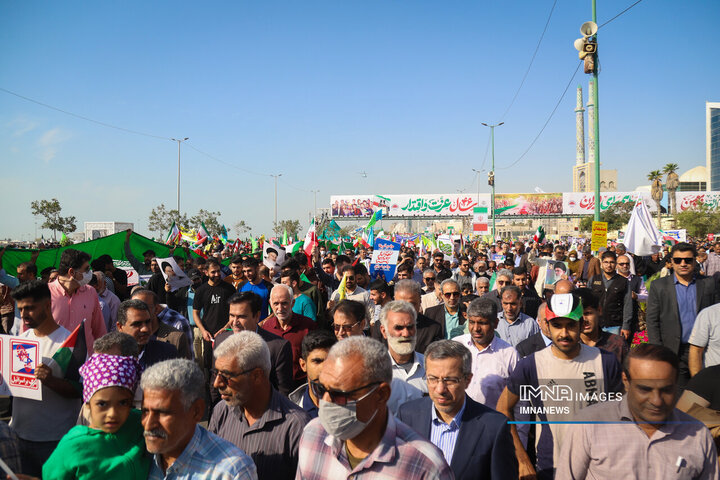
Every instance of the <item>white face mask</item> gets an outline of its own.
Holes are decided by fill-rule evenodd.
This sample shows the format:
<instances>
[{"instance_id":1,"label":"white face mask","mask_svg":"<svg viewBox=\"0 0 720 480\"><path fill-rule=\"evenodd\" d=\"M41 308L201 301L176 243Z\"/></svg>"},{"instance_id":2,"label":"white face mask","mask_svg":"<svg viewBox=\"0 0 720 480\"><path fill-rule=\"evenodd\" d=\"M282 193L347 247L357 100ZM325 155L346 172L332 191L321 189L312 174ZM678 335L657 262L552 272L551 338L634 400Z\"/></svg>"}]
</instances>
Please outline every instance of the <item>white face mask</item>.
<instances>
[{"instance_id":1,"label":"white face mask","mask_svg":"<svg viewBox=\"0 0 720 480\"><path fill-rule=\"evenodd\" d=\"M570 261L574 261L577 260L577 257L573 256L570 256L569 259Z\"/></svg>"},{"instance_id":2,"label":"white face mask","mask_svg":"<svg viewBox=\"0 0 720 480\"><path fill-rule=\"evenodd\" d=\"M377 386L357 400L347 402L346 405L340 405L320 399L319 404L318 417L321 423L328 434L343 441L353 438L360 434L374 418L377 413L377 408L371 417L366 423L358 420L356 411L357 403L365 398L376 390Z\"/></svg>"},{"instance_id":3,"label":"white face mask","mask_svg":"<svg viewBox=\"0 0 720 480\"><path fill-rule=\"evenodd\" d=\"M91 280L93 276L93 273L88 270L82 274L82 278L80 280L76 280L80 286L83 286L88 284Z\"/></svg>"}]
</instances>

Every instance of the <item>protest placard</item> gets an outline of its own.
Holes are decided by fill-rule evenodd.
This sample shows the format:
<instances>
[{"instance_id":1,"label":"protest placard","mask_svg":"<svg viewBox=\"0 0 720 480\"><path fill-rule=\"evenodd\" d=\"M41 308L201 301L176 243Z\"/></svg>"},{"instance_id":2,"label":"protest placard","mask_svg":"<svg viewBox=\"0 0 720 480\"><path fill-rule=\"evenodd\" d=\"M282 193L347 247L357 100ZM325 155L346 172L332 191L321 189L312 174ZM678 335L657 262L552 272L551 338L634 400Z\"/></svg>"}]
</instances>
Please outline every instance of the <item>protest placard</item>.
<instances>
[{"instance_id":1,"label":"protest placard","mask_svg":"<svg viewBox=\"0 0 720 480\"><path fill-rule=\"evenodd\" d=\"M165 258L157 258L156 261L160 267L160 271L166 282L170 284L171 291L176 291L181 288L192 285L192 282L177 264L173 257L169 257Z\"/></svg>"},{"instance_id":2,"label":"protest placard","mask_svg":"<svg viewBox=\"0 0 720 480\"><path fill-rule=\"evenodd\" d=\"M397 265L401 244L387 240L381 239L376 239L370 267L370 277L374 279L381 275L385 278L386 282L390 282L394 277Z\"/></svg>"},{"instance_id":3,"label":"protest placard","mask_svg":"<svg viewBox=\"0 0 720 480\"><path fill-rule=\"evenodd\" d=\"M607 246L607 229L608 223L606 222L593 221L592 224L591 249L594 251L598 251L601 248Z\"/></svg>"},{"instance_id":4,"label":"protest placard","mask_svg":"<svg viewBox=\"0 0 720 480\"><path fill-rule=\"evenodd\" d=\"M34 375L38 364L43 362L40 356L39 342L21 337L5 335L0 335L0 395L4 395L27 398L35 400L42 400L41 382Z\"/></svg>"}]
</instances>

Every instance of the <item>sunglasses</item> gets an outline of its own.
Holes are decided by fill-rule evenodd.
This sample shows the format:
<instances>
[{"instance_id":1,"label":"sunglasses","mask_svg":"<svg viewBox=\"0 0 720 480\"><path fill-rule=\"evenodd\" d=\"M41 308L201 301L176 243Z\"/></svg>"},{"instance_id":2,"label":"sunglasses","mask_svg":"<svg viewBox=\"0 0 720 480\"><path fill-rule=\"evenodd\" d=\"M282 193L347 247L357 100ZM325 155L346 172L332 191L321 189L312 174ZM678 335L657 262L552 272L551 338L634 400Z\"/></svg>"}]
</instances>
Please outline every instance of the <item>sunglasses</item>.
<instances>
[{"instance_id":1,"label":"sunglasses","mask_svg":"<svg viewBox=\"0 0 720 480\"><path fill-rule=\"evenodd\" d=\"M311 381L310 386L316 398L320 399L324 398L325 394L328 394L332 403L339 405L346 405L351 402L356 403L362 400L375 391L376 389L382 382L373 382L353 390L345 392L343 391L334 391L327 388L317 381ZM374 388L361 397L356 400L352 400L348 398L360 391L371 386L376 386Z\"/></svg>"},{"instance_id":2,"label":"sunglasses","mask_svg":"<svg viewBox=\"0 0 720 480\"><path fill-rule=\"evenodd\" d=\"M688 264L689 265L694 263L695 259L691 257L692 258L683 258L673 257L672 260L674 264L678 265L682 263Z\"/></svg>"},{"instance_id":3,"label":"sunglasses","mask_svg":"<svg viewBox=\"0 0 720 480\"><path fill-rule=\"evenodd\" d=\"M362 322L362 320L360 320L355 323L350 325L341 325L333 324L333 327L335 332L339 332L344 329L345 331L349 331L351 330Z\"/></svg>"},{"instance_id":4,"label":"sunglasses","mask_svg":"<svg viewBox=\"0 0 720 480\"><path fill-rule=\"evenodd\" d=\"M423 279L427 282L433 282L435 281L435 277L426 277Z\"/></svg>"},{"instance_id":5,"label":"sunglasses","mask_svg":"<svg viewBox=\"0 0 720 480\"><path fill-rule=\"evenodd\" d=\"M255 367L250 369L237 373L222 371L215 369L210 370L212 376L214 376L220 379L225 383L227 383L231 380L248 373L254 370L259 367Z\"/></svg>"},{"instance_id":6,"label":"sunglasses","mask_svg":"<svg viewBox=\"0 0 720 480\"><path fill-rule=\"evenodd\" d=\"M445 292L447 293L443 293L443 295L445 298L458 297L461 295L460 292Z\"/></svg>"},{"instance_id":7,"label":"sunglasses","mask_svg":"<svg viewBox=\"0 0 720 480\"><path fill-rule=\"evenodd\" d=\"M631 264L629 263L617 263L618 266L628 266Z\"/></svg>"}]
</instances>

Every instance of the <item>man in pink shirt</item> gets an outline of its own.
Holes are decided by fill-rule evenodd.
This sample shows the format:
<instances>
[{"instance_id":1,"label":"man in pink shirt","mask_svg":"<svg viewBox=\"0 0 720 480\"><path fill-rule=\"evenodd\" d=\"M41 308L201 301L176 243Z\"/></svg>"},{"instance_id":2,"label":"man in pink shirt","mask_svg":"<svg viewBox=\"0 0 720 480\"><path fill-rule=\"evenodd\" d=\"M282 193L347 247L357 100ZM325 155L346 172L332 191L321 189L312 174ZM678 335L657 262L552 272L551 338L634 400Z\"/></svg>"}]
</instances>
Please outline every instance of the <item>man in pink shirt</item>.
<instances>
[{"instance_id":1,"label":"man in pink shirt","mask_svg":"<svg viewBox=\"0 0 720 480\"><path fill-rule=\"evenodd\" d=\"M107 333L96 290L88 285L92 275L89 269L90 256L84 252L72 249L68 249L62 252L58 268L58 276L57 280L48 284L51 293L52 303L52 314L56 322L71 332L85 319L85 332L88 354L91 355L94 341Z\"/></svg>"}]
</instances>

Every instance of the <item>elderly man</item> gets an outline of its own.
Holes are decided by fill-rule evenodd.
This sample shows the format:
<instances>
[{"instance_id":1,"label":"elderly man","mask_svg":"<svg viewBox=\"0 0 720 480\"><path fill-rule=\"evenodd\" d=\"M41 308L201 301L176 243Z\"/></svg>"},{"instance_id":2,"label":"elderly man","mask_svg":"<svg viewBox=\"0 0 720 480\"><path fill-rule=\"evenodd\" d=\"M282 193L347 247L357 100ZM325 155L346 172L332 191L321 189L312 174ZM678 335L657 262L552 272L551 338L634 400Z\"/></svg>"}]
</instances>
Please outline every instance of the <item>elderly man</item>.
<instances>
[{"instance_id":1,"label":"elderly man","mask_svg":"<svg viewBox=\"0 0 720 480\"><path fill-rule=\"evenodd\" d=\"M472 301L467 310L467 321L469 332L454 339L469 349L472 355L472 379L467 387L467 393L473 400L494 409L510 375L513 371L518 361L518 353L511 345L496 335L495 330L498 324L498 314L496 305L492 300L485 298L480 298Z\"/></svg>"},{"instance_id":2,"label":"elderly man","mask_svg":"<svg viewBox=\"0 0 720 480\"><path fill-rule=\"evenodd\" d=\"M630 350L626 360L622 377L626 392L621 401L606 401L583 409L574 420L582 422L568 426L556 467L556 479L607 478L621 474L626 477L653 480L677 478L718 479L717 453L711 434L704 425L675 407L678 390L677 385L679 365L678 357L666 347L649 344L644 344Z\"/></svg>"},{"instance_id":3,"label":"elderly man","mask_svg":"<svg viewBox=\"0 0 720 480\"><path fill-rule=\"evenodd\" d=\"M283 338L291 343L293 359L293 374L294 388L305 382L306 374L299 368L299 360L301 356L301 343L303 338L308 332L317 328L317 323L306 317L293 312L292 310L294 299L292 288L282 284L273 286L270 295L270 303L274 315L268 316L261 326L264 330Z\"/></svg>"},{"instance_id":4,"label":"elderly man","mask_svg":"<svg viewBox=\"0 0 720 480\"><path fill-rule=\"evenodd\" d=\"M365 315L365 306L360 302L346 299L340 301L335 307L332 313L333 319L333 330L338 340L356 335L362 335L364 331L366 322Z\"/></svg>"},{"instance_id":5,"label":"elderly man","mask_svg":"<svg viewBox=\"0 0 720 480\"><path fill-rule=\"evenodd\" d=\"M229 330L224 330L215 337L214 348L218 348L220 344L236 333L243 331L249 331L257 333L264 339L268 346L271 357L270 381L273 386L284 395L288 395L292 390L294 384L293 377L293 365L292 348L290 342L259 327L260 313L262 302L261 298L253 292L243 292L235 294L228 299L229 311ZM211 394L217 391L213 389ZM211 382L215 379L211 378Z\"/></svg>"},{"instance_id":6,"label":"elderly man","mask_svg":"<svg viewBox=\"0 0 720 480\"><path fill-rule=\"evenodd\" d=\"M423 362L424 358L422 354L415 352L416 336L416 324L417 312L411 304L405 301L396 300L390 302L382 309L380 317L382 335L387 342L392 364L393 377L410 384L427 393L427 387Z\"/></svg>"},{"instance_id":7,"label":"elderly man","mask_svg":"<svg viewBox=\"0 0 720 480\"><path fill-rule=\"evenodd\" d=\"M387 350L379 341L361 336L353 336L339 342L331 348L318 380L311 385L320 401L318 418L309 423L301 439L297 475L297 480L318 480L344 478L383 480L398 479L409 480L433 478L453 478L452 471L445 461L440 450L388 412L387 402L391 394L392 368Z\"/></svg>"},{"instance_id":8,"label":"elderly man","mask_svg":"<svg viewBox=\"0 0 720 480\"><path fill-rule=\"evenodd\" d=\"M464 333L465 327L465 320L460 313L460 299L461 293L459 285L455 280L447 279L440 284L440 289L444 303L430 308L424 314L442 326L444 339L449 339Z\"/></svg>"},{"instance_id":9,"label":"elderly man","mask_svg":"<svg viewBox=\"0 0 720 480\"><path fill-rule=\"evenodd\" d=\"M90 286L94 288L98 294L98 298L105 323L107 332L114 330L117 315L117 311L120 304L120 299L111 291L107 287L105 274L102 272L93 272L93 278L90 282Z\"/></svg>"},{"instance_id":10,"label":"elderly man","mask_svg":"<svg viewBox=\"0 0 720 480\"><path fill-rule=\"evenodd\" d=\"M486 406L473 400L466 392L473 378L471 352L457 341L441 340L430 345L426 351L425 363L430 397L409 402L401 407L398 417L441 449L457 480L493 479L500 480L518 478L518 467L507 419L501 414Z\"/></svg>"},{"instance_id":11,"label":"elderly man","mask_svg":"<svg viewBox=\"0 0 720 480\"><path fill-rule=\"evenodd\" d=\"M482 296L488 293L490 288L490 280L486 277L482 276L477 278L475 285L477 295Z\"/></svg>"},{"instance_id":12,"label":"elderly man","mask_svg":"<svg viewBox=\"0 0 720 480\"><path fill-rule=\"evenodd\" d=\"M187 323L187 332L185 333L177 326L182 328L182 324L176 323L172 325L159 320L158 314L165 309L159 303L159 298L156 293L151 290L141 287L135 287L132 291L131 298L141 301L147 305L151 318L151 326L152 338L169 344L175 347L182 358L193 359L193 353L190 347L192 344L192 336ZM189 333L190 339L187 338ZM166 307L165 310L170 310Z\"/></svg>"},{"instance_id":13,"label":"elderly man","mask_svg":"<svg viewBox=\"0 0 720 480\"><path fill-rule=\"evenodd\" d=\"M214 385L219 391L223 400L213 410L208 430L233 443L251 456L256 465L259 479L294 479L298 459L298 445L303 429L310 419L308 414L274 389L269 381L270 367L270 353L266 342L255 332L242 331L234 334L215 350L215 378Z\"/></svg>"},{"instance_id":14,"label":"elderly man","mask_svg":"<svg viewBox=\"0 0 720 480\"><path fill-rule=\"evenodd\" d=\"M493 289L493 290L483 295L483 297L492 299L496 303L498 307L498 311L501 311L502 307L501 293L504 288L513 284L513 275L511 271L507 269L503 269L498 271Z\"/></svg>"},{"instance_id":15,"label":"elderly man","mask_svg":"<svg viewBox=\"0 0 720 480\"><path fill-rule=\"evenodd\" d=\"M186 359L177 359L162 362L150 367L143 373L140 385L143 391L142 420L147 450L154 458L148 480L175 479L257 479L256 468L251 458L231 443L209 432L197 424L202 420L205 411L204 390L205 381L203 373L194 362Z\"/></svg>"},{"instance_id":16,"label":"elderly man","mask_svg":"<svg viewBox=\"0 0 720 480\"><path fill-rule=\"evenodd\" d=\"M502 312L498 313L499 322L497 328L497 335L501 338L515 347L524 340L541 331L540 330L535 320L531 317L521 312L521 290L513 284L504 288L501 293L502 303Z\"/></svg>"}]
</instances>

